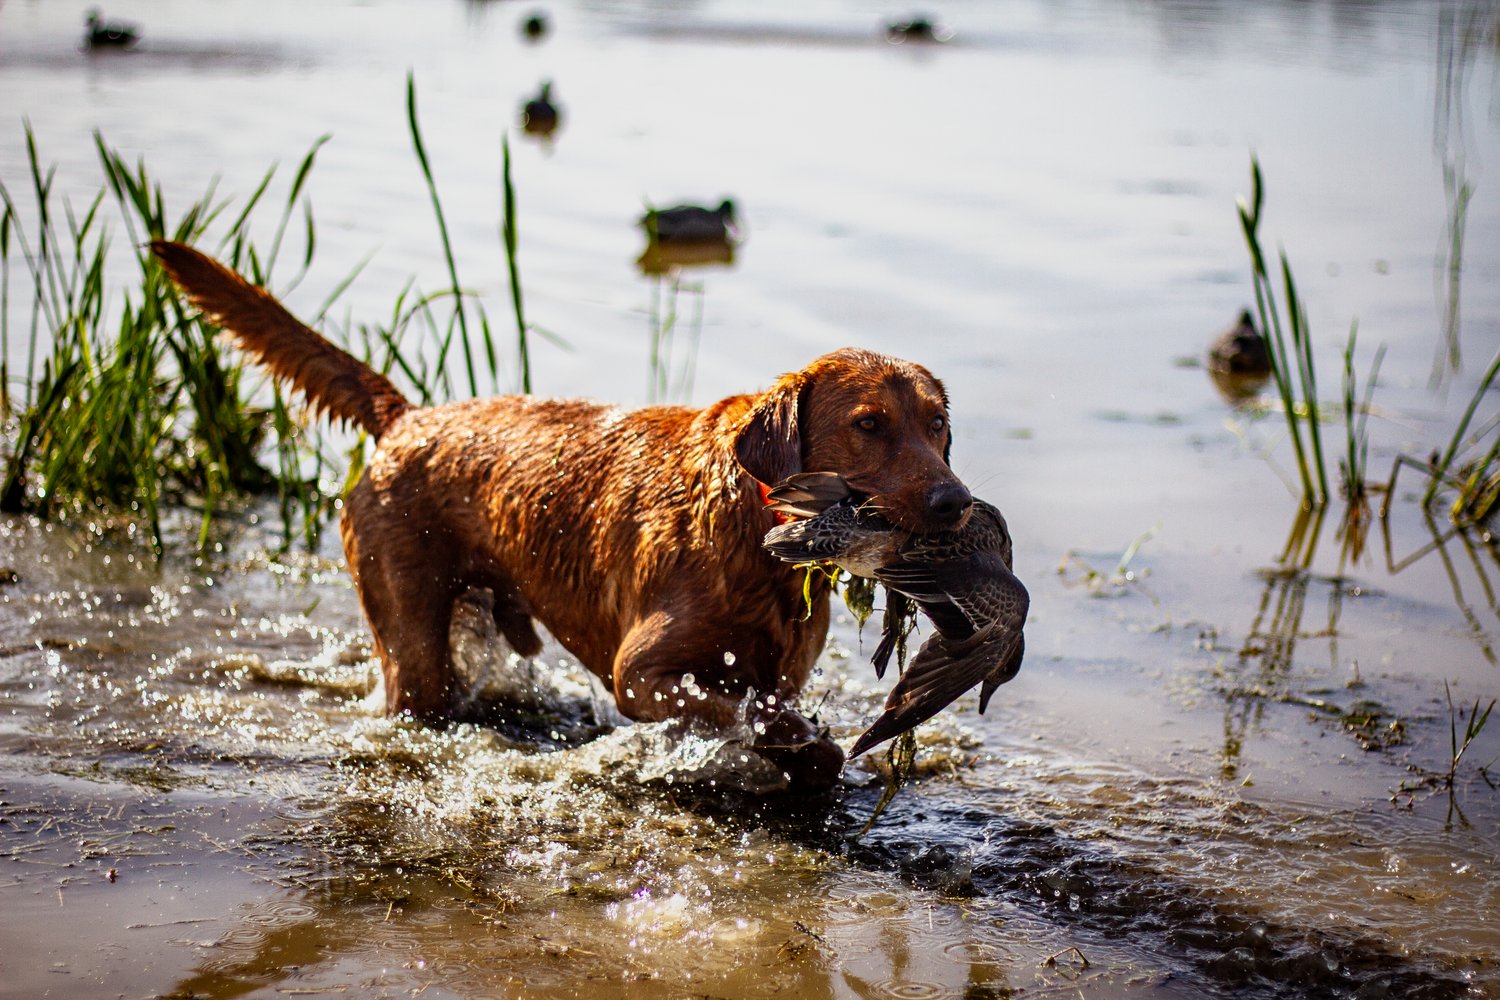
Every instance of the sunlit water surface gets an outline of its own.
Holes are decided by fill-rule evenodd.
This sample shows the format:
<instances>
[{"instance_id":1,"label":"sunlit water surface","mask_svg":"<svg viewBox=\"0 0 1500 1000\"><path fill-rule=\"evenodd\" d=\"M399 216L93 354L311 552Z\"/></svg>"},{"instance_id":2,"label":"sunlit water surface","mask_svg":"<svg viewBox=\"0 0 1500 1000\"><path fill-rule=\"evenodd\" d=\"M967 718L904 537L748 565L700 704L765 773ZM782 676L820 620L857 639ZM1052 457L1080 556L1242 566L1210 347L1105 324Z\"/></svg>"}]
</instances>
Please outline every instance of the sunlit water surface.
<instances>
[{"instance_id":1,"label":"sunlit water surface","mask_svg":"<svg viewBox=\"0 0 1500 1000\"><path fill-rule=\"evenodd\" d=\"M939 13L956 33L943 47L887 44L879 27L896 12L871 4L551 5L551 37L522 42L517 7L499 3L140 3L106 12L143 24L137 51L96 58L78 51L83 8L35 1L0 7L0 105L14 113L0 144L0 177L25 212L24 114L60 189L81 205L102 183L89 130L147 163L172 203L187 205L210 183L242 198L275 160L287 171L327 131L308 189L319 227L317 260L288 302L309 313L359 260L374 255L335 313L334 331L384 318L407 278L442 287L441 250L405 129L404 86L410 67L463 278L502 316L508 291L498 235L500 131L510 128L528 315L572 347L537 346L537 389L644 403L651 318L676 300L675 376L699 339L693 382L670 390L699 402L758 387L821 352L852 342L926 362L953 395L958 471L1008 516L1033 604L1025 668L980 717L968 697L921 730L921 777L858 839L879 794L878 762L854 766L829 801L789 801L737 743L621 723L607 697L554 647L528 665L460 624L454 641L509 706L498 723L426 730L379 717L367 637L333 539L316 555L278 556L274 512L262 509L203 560L174 548L159 566L121 530L9 520L0 529L0 705L1 994L26 997L370 995L939 997L1488 996L1500 992L1500 897L1496 726L1482 732L1446 789L1452 710L1498 696L1493 549L1472 535L1389 571L1432 539L1406 485L1364 559L1341 567L1332 515L1306 572L1273 573L1296 512L1281 421L1229 410L1192 360L1250 298L1235 206L1255 151L1267 173L1267 244L1286 246L1302 287L1330 400L1351 319L1359 318L1362 371L1378 343L1387 347L1371 428L1373 470L1443 444L1500 338L1500 206L1486 171L1500 153L1493 4L952 3ZM747 236L733 266L685 272L680 290L636 272L641 206L728 196L739 203ZM866 661L873 638L840 621L808 699L847 743L885 696ZM1464 367L1430 387L1452 293L1444 263L1457 204L1443 174L1474 188L1465 214L1458 327ZM553 79L565 122L549 146L519 135L515 110L543 79ZM13 321L8 361L24 371L27 344Z\"/></svg>"}]
</instances>

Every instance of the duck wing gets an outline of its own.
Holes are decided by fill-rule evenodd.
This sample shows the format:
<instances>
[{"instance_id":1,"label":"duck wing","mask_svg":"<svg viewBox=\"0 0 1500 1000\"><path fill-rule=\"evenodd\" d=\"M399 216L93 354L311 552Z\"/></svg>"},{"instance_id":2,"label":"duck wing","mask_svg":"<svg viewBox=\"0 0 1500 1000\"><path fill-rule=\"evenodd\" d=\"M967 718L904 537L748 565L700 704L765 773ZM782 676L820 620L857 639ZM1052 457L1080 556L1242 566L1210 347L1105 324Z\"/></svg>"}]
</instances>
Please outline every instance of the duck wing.
<instances>
[{"instance_id":1,"label":"duck wing","mask_svg":"<svg viewBox=\"0 0 1500 1000\"><path fill-rule=\"evenodd\" d=\"M999 627L975 635L967 640L953 641L940 634L929 639L890 693L881 716L862 734L847 755L852 760L880 743L906 732L927 720L977 684L986 684L980 700L986 704L995 687L1014 676L1019 667L1024 644L1020 630Z\"/></svg>"},{"instance_id":2,"label":"duck wing","mask_svg":"<svg viewBox=\"0 0 1500 1000\"><path fill-rule=\"evenodd\" d=\"M882 619L882 635L872 656L872 664L875 668L878 680L883 677L900 636L905 620L912 612L912 601L903 594L888 587L886 594L886 606Z\"/></svg>"},{"instance_id":3,"label":"duck wing","mask_svg":"<svg viewBox=\"0 0 1500 1000\"><path fill-rule=\"evenodd\" d=\"M775 526L768 531L762 540L763 547L778 558L793 563L835 561L847 553L857 520L857 513L851 505L841 505L827 509L817 515Z\"/></svg>"},{"instance_id":4,"label":"duck wing","mask_svg":"<svg viewBox=\"0 0 1500 1000\"><path fill-rule=\"evenodd\" d=\"M767 506L770 510L796 517L811 518L844 501L852 499L853 494L847 483L838 474L829 472L797 473L783 480L770 490L767 496Z\"/></svg>"},{"instance_id":5,"label":"duck wing","mask_svg":"<svg viewBox=\"0 0 1500 1000\"><path fill-rule=\"evenodd\" d=\"M991 696L997 688L1015 677L1020 668L1024 654L1024 635L1017 632L1014 648L997 660L994 668L984 680L980 692L979 709L980 715L985 712Z\"/></svg>"},{"instance_id":6,"label":"duck wing","mask_svg":"<svg viewBox=\"0 0 1500 1000\"><path fill-rule=\"evenodd\" d=\"M877 580L915 600L945 638L959 641L1001 622L1020 631L1029 606L1029 595L1011 571L1011 543L1003 519L992 506L978 502L968 525L962 531L913 537L901 547L899 560L887 563L876 572Z\"/></svg>"},{"instance_id":7,"label":"duck wing","mask_svg":"<svg viewBox=\"0 0 1500 1000\"><path fill-rule=\"evenodd\" d=\"M997 554L1008 569L1012 563L1012 543L1005 520L994 506L976 498L969 518L962 529L912 536L903 547L902 556L906 561L918 563L946 563L964 559L976 553L988 552Z\"/></svg>"}]
</instances>

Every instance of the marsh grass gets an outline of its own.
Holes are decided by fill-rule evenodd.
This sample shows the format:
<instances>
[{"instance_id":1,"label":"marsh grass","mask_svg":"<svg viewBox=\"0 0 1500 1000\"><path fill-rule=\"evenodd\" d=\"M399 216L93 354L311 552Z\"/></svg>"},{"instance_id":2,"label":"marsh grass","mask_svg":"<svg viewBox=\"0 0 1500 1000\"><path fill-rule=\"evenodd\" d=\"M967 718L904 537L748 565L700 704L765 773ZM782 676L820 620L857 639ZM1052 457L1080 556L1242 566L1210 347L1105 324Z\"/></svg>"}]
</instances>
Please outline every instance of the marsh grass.
<instances>
[{"instance_id":1,"label":"marsh grass","mask_svg":"<svg viewBox=\"0 0 1500 1000\"><path fill-rule=\"evenodd\" d=\"M1423 497L1423 506L1432 506L1445 483L1455 486L1455 495L1449 510L1450 519L1457 525L1477 525L1487 520L1495 511L1500 498L1500 418L1493 417L1471 436L1470 431L1477 410L1500 376L1500 352L1497 352L1473 393L1446 447L1431 465L1428 485Z\"/></svg>"},{"instance_id":2,"label":"marsh grass","mask_svg":"<svg viewBox=\"0 0 1500 1000\"><path fill-rule=\"evenodd\" d=\"M187 306L145 246L152 239L168 239L201 245L253 283L284 295L302 281L312 265L318 236L306 186L326 135L316 141L293 173L266 247L252 239L278 171L273 165L243 203L220 197L213 182L196 201L175 213L143 162L130 165L96 133L95 146L106 183L81 207L54 188L55 169L45 168L29 124L25 127L29 191L23 197L0 181L0 403L9 441L0 476L0 510L48 517L90 511L143 519L153 551L162 553L161 509L169 503L200 512L197 546L208 547L219 515L258 494L277 496L285 546L300 538L311 548L364 464L363 434L344 453L259 371L214 337L218 331ZM359 327L351 350L427 404L501 388L502 366L484 304L462 288L439 193L418 120L415 81L408 77L407 114L413 146L438 227L449 281L439 293L422 294L411 281L399 293L387 323ZM516 203L506 142L502 173L505 213L502 229L518 338L521 391L531 391L532 373L517 258ZM337 284L310 321L318 325L363 269L366 259ZM12 319L25 316L25 368L12 372ZM121 279L113 229L124 229L136 274ZM284 283L277 278L279 262L300 244L296 273ZM456 384L449 355L462 359L462 378Z\"/></svg>"},{"instance_id":3,"label":"marsh grass","mask_svg":"<svg viewBox=\"0 0 1500 1000\"><path fill-rule=\"evenodd\" d=\"M1450 762L1444 778L1445 785L1451 789L1454 784L1460 763L1474 741L1486 726L1497 703L1495 698L1481 711L1480 701L1477 697L1465 721L1462 736L1459 731L1458 724L1463 715L1462 709L1454 707L1449 684L1445 680L1445 690L1450 716Z\"/></svg>"},{"instance_id":4,"label":"marsh grass","mask_svg":"<svg viewBox=\"0 0 1500 1000\"><path fill-rule=\"evenodd\" d=\"M1363 400L1359 399L1355 361L1358 327L1355 322L1351 327L1343 359L1343 409L1346 452L1339 460L1341 493L1346 503L1346 511L1338 532L1341 542L1341 560L1359 561L1364 552L1371 520L1371 507L1367 482L1368 464L1368 434L1366 424L1386 347L1382 344L1374 355L1366 381Z\"/></svg>"},{"instance_id":5,"label":"marsh grass","mask_svg":"<svg viewBox=\"0 0 1500 1000\"><path fill-rule=\"evenodd\" d=\"M7 226L0 243L0 285L10 289L12 267L25 272L32 290L25 372L5 372L8 405L17 429L0 484L0 509L49 516L63 510L121 510L144 518L153 550L160 552L162 503L195 501L202 509L199 543L206 541L215 513L239 495L269 492L279 481L257 457L265 435L266 411L243 405L242 368L181 305L168 279L143 246L146 240L168 238L197 243L230 205L215 196L214 185L181 213L173 213L142 162L131 166L96 133L95 145L106 183L81 211L53 188L54 170L45 169L28 123L26 135L33 227L28 231L19 197L0 181ZM272 250L262 255L248 238L248 226L277 169L272 167L229 226L223 242L231 263L268 280L321 139L302 161L278 221ZM104 209L111 196L119 223L129 237L139 274L117 302L111 300L106 275L113 237ZM3 350L9 355L9 294Z\"/></svg>"},{"instance_id":6,"label":"marsh grass","mask_svg":"<svg viewBox=\"0 0 1500 1000\"><path fill-rule=\"evenodd\" d=\"M1275 283L1260 242L1259 231L1264 203L1264 190L1259 162L1252 156L1251 167L1252 186L1249 201L1241 199L1238 206L1239 219L1251 258L1253 283L1260 326L1268 342L1273 378L1279 395L1295 453L1304 507L1316 507L1328 503L1329 491L1320 430L1321 413L1317 395L1317 381L1307 318L1285 250L1279 252L1279 278L1285 298L1284 306L1278 305Z\"/></svg>"},{"instance_id":7,"label":"marsh grass","mask_svg":"<svg viewBox=\"0 0 1500 1000\"><path fill-rule=\"evenodd\" d=\"M674 269L668 274L657 275L652 284L652 297L649 316L650 330L647 397L649 402L687 401L691 395L702 331L704 288L702 282L684 282L678 270ZM679 329L684 327L685 357L674 363L674 349ZM683 322L681 308L684 294L691 299L692 310L687 322Z\"/></svg>"}]
</instances>

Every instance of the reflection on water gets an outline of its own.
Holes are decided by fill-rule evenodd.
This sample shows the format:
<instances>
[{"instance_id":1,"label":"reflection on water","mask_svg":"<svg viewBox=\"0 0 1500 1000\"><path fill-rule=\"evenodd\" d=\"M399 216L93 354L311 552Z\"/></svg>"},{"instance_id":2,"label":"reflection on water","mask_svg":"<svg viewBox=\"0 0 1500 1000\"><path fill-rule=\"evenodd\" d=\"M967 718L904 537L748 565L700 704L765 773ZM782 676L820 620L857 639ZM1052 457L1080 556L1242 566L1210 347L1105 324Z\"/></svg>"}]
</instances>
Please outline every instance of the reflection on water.
<instances>
[{"instance_id":1,"label":"reflection on water","mask_svg":"<svg viewBox=\"0 0 1500 1000\"><path fill-rule=\"evenodd\" d=\"M1466 0L1457 4L1444 4L1439 7L1433 117L1433 149L1441 163L1446 214L1437 264L1442 288L1442 336L1438 343L1430 384L1438 386L1446 374L1459 372L1462 365L1461 328L1461 299L1464 253L1464 235L1469 206L1475 187L1468 168L1470 139L1468 133L1468 88L1479 49L1494 38L1498 15L1493 3L1480 0Z\"/></svg>"},{"instance_id":2,"label":"reflection on water","mask_svg":"<svg viewBox=\"0 0 1500 1000\"><path fill-rule=\"evenodd\" d=\"M1500 611L1486 565L1486 560L1500 572L1500 557L1494 536L1483 528L1461 525L1439 526L1429 510L1423 509L1421 519L1431 540L1399 559L1394 559L1390 523L1383 516L1382 523L1386 568L1393 576L1435 554L1442 567L1456 606L1462 615L1475 642L1487 662L1494 666L1498 663L1491 634L1494 624L1487 626L1481 620L1472 601L1466 595L1458 565L1468 566L1479 588L1486 609L1493 614ZM1455 541L1464 558L1457 564L1447 547Z\"/></svg>"},{"instance_id":3,"label":"reflection on water","mask_svg":"<svg viewBox=\"0 0 1500 1000\"><path fill-rule=\"evenodd\" d=\"M206 822L189 803L215 799L263 801L271 816L226 836L269 872L274 891L236 889L182 916L193 929L171 945L191 961L171 989L180 995L238 996L259 990L438 989L475 996L523 983L532 996L796 995L822 997L1072 995L1171 997L1285 995L1287 988L1424 998L1465 996L1464 956L1500 954L1485 917L1496 886L1476 868L1483 847L1378 813L1321 812L1241 801L1219 780L1174 779L1076 757L1047 743L992 735L975 755L952 717L922 731L927 759L951 758L898 798L870 836L853 840L880 791L856 771L835 797L807 802L730 790L729 776L754 779L731 745L652 725L618 725L580 671L552 661L518 664L484 630L479 605L454 629L467 672L519 671L484 681L510 705L503 725L456 724L440 730L382 718L368 693L373 667L347 582L320 559L118 569L109 545L84 552L67 532L13 523L6 542L36 568L8 590L0 611L19 640L0 666L6 760L85 777L105 794L155 796L154 837L188 838ZM837 648L813 697L829 696L839 736L850 738L883 697ZM126 836L140 821L109 811L88 832L98 864L119 871L121 892L138 892L143 872ZM1294 573L1252 631L1296 639L1309 576ZM60 800L0 829L8 853L43 841L67 854L76 841L45 840L42 822L80 807ZM42 893L56 868L12 873L11 890ZM1359 921L1326 918L1346 897L1362 899ZM77 582L89 566L114 571L102 588ZM561 730L604 712L592 739ZM1287 672L1267 654L1261 673Z\"/></svg>"}]
</instances>

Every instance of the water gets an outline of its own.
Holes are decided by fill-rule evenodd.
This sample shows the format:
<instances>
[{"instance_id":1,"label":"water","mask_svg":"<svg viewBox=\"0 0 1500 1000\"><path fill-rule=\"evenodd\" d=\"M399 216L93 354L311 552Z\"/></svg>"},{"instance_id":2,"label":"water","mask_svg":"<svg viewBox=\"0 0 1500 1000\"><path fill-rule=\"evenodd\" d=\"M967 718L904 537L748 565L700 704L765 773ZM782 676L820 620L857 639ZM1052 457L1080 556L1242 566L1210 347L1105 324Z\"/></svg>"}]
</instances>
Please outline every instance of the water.
<instances>
[{"instance_id":1,"label":"water","mask_svg":"<svg viewBox=\"0 0 1500 1000\"><path fill-rule=\"evenodd\" d=\"M11 519L0 530L0 560L18 579L0 588L3 995L785 996L906 997L1490 996L1500 990L1495 770L1500 730L1485 729L1445 791L1451 708L1497 697L1493 551L1472 537L1389 571L1431 541L1404 474L1385 540L1341 571L1333 523L1323 524L1307 574L1270 574L1294 524L1281 422L1231 412L1190 359L1250 300L1235 207L1255 151L1269 186L1264 241L1286 247L1309 307L1325 398L1333 398L1349 321L1359 318L1361 371L1387 345L1372 427L1372 474L1443 444L1500 339L1500 208L1486 170L1500 153L1494 5L1401 3L952 3L939 13L957 34L943 48L887 45L878 29L894 12L872 4L556 4L542 44L520 39L521 9L498 3L141 3L105 11L144 26L137 52L96 58L78 52L82 9L34 2L0 7L0 105L13 113L0 145L0 180L24 192L23 114L76 205L101 185L89 130L147 164L179 207L210 183L242 197L274 160L289 168L327 131L309 187L320 233L316 265L287 301L309 313L359 259L375 256L334 317L340 327L384 319L405 279L444 284L437 234L404 127L405 71L411 69L463 276L501 316L508 287L497 232L500 129L511 126L528 315L574 348L537 347L538 391L645 402L651 316L673 293L635 270L643 205L735 197L749 236L732 266L686 274L674 374L701 326L692 400L747 390L846 342L915 358L944 377L954 401L956 468L1006 514L1033 603L1025 668L980 717L966 698L923 729L922 772L868 836L852 843L879 794L879 776L859 765L831 803L760 796L733 748L617 723L610 702L555 648L509 675L510 722L435 731L391 723L372 709L368 638L336 550L278 560L269 511L205 560L175 548L159 568L116 532ZM854 625L839 621L811 694L844 740L863 728L884 698ZM1455 208L1444 170L1471 184L1457 303L1463 370L1430 389L1451 294L1442 261ZM550 146L519 135L515 113L550 78L565 119ZM1131 542L1149 531L1119 582L1108 579ZM491 668L507 658L468 637L472 654Z\"/></svg>"}]
</instances>

